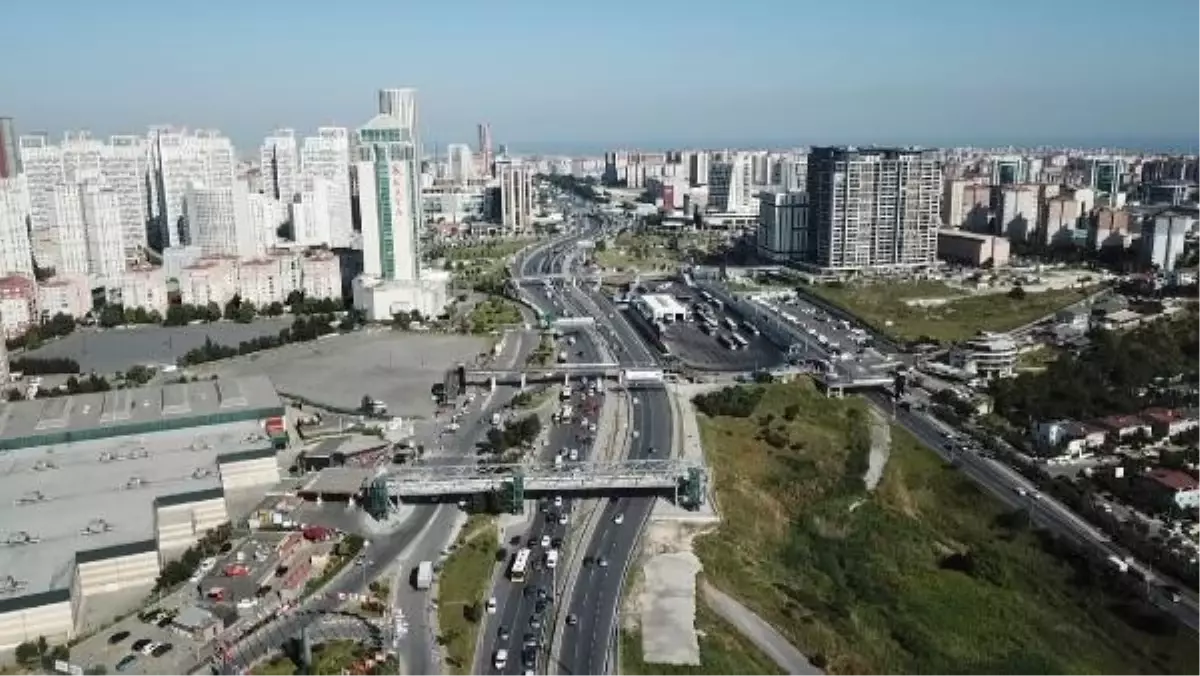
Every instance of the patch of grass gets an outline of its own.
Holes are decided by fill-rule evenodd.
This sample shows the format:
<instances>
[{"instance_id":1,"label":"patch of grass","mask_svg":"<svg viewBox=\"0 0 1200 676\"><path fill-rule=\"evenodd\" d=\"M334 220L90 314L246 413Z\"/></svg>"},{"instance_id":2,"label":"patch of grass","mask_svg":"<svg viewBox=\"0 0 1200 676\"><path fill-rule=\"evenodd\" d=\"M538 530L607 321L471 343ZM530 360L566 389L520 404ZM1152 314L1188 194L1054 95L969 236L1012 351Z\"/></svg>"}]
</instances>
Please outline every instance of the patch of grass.
<instances>
[{"instance_id":1,"label":"patch of grass","mask_svg":"<svg viewBox=\"0 0 1200 676\"><path fill-rule=\"evenodd\" d=\"M783 673L775 663L746 638L733 626L705 605L698 595L695 625L700 635L699 640L701 665L696 667L645 663L642 658L641 637L637 630L622 630L620 638L621 674L662 674L666 675L685 674L778 674Z\"/></svg>"},{"instance_id":2,"label":"patch of grass","mask_svg":"<svg viewBox=\"0 0 1200 676\"><path fill-rule=\"evenodd\" d=\"M1046 345L1040 345L1032 349L1024 351L1019 353L1016 365L1017 369L1032 370L1042 370L1057 359L1060 353L1057 348Z\"/></svg>"},{"instance_id":3,"label":"patch of grass","mask_svg":"<svg viewBox=\"0 0 1200 676\"><path fill-rule=\"evenodd\" d=\"M710 582L750 606L818 664L835 673L1197 673L1196 634L1174 624L1134 623L1141 610L1133 600L1117 596L1056 554L1048 540L1003 518L1006 510L902 429L892 429L892 452L877 492L866 494L861 479L869 442L863 401L825 399L807 379L785 385L770 385L750 418L701 417L701 431L723 517L719 530L696 539L696 550Z\"/></svg>"},{"instance_id":4,"label":"patch of grass","mask_svg":"<svg viewBox=\"0 0 1200 676\"><path fill-rule=\"evenodd\" d=\"M534 238L518 238L501 240L468 246L442 247L431 253L431 258L444 258L450 261L474 261L500 259L506 258L515 254L532 243Z\"/></svg>"},{"instance_id":5,"label":"patch of grass","mask_svg":"<svg viewBox=\"0 0 1200 676\"><path fill-rule=\"evenodd\" d=\"M369 656L367 647L350 640L336 640L313 645L313 670L303 673L322 674L341 674ZM249 673L264 676L288 676L299 673L300 667L289 656L280 656L255 666Z\"/></svg>"},{"instance_id":6,"label":"patch of grass","mask_svg":"<svg viewBox=\"0 0 1200 676\"><path fill-rule=\"evenodd\" d=\"M625 270L631 269L648 272L661 271L675 271L679 266L683 245L675 242L664 236L622 233L602 250L597 250L595 255L596 261L601 267Z\"/></svg>"},{"instance_id":7,"label":"patch of grass","mask_svg":"<svg viewBox=\"0 0 1200 676\"><path fill-rule=\"evenodd\" d=\"M485 334L509 326L522 323L522 318L518 306L512 301L505 298L492 296L477 304L468 315L466 321L472 334Z\"/></svg>"},{"instance_id":8,"label":"patch of grass","mask_svg":"<svg viewBox=\"0 0 1200 676\"><path fill-rule=\"evenodd\" d=\"M438 641L444 646L446 664L454 674L469 674L472 668L477 634L480 628L481 606L492 575L496 552L499 547L495 526L495 517L488 515L473 515L467 522L460 535L454 552L447 558L438 578L438 611L440 634Z\"/></svg>"},{"instance_id":9,"label":"patch of grass","mask_svg":"<svg viewBox=\"0 0 1200 676\"><path fill-rule=\"evenodd\" d=\"M557 388L543 387L539 389L528 389L518 393L512 399L511 404L514 409L531 410L539 408L557 394Z\"/></svg>"},{"instance_id":10,"label":"patch of grass","mask_svg":"<svg viewBox=\"0 0 1200 676\"><path fill-rule=\"evenodd\" d=\"M251 674L262 676L291 676L297 673L298 666L288 657L278 657L261 663L250 670Z\"/></svg>"},{"instance_id":11,"label":"patch of grass","mask_svg":"<svg viewBox=\"0 0 1200 676\"><path fill-rule=\"evenodd\" d=\"M842 286L830 285L806 287L813 293L848 310L882 332L902 341L932 339L943 342L959 341L971 337L979 331L1007 331L1053 313L1086 297L1089 292L1066 289L1027 293L1024 298L1016 299L1005 293L971 295L938 282L921 281L879 284L858 283ZM949 299L947 303L925 307L910 305L905 302L917 299Z\"/></svg>"}]
</instances>

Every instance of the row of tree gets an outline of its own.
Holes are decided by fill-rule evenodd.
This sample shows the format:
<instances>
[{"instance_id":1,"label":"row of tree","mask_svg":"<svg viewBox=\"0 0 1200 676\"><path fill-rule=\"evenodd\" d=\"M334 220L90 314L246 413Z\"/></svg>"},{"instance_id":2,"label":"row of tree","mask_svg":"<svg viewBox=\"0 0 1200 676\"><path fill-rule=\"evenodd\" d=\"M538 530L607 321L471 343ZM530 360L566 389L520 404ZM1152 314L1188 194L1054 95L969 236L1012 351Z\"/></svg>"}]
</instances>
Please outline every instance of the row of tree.
<instances>
[{"instance_id":1,"label":"row of tree","mask_svg":"<svg viewBox=\"0 0 1200 676\"><path fill-rule=\"evenodd\" d=\"M520 419L506 423L503 428L493 428L488 431L485 444L488 451L495 454L500 454L511 448L515 448L530 444L537 438L542 428L541 422L537 415L531 414Z\"/></svg>"},{"instance_id":2,"label":"row of tree","mask_svg":"<svg viewBox=\"0 0 1200 676\"><path fill-rule=\"evenodd\" d=\"M291 343L300 342L307 342L335 332L334 323L338 320L331 314L296 317L291 326L280 330L276 335L261 336L240 342L236 347L220 344L207 337L203 345L188 352L177 360L180 366L190 366L274 348ZM345 331L353 327L353 321L347 326L348 317L337 325Z\"/></svg>"},{"instance_id":3,"label":"row of tree","mask_svg":"<svg viewBox=\"0 0 1200 676\"><path fill-rule=\"evenodd\" d=\"M23 356L10 359L10 371L23 373L29 375L74 374L80 373L80 366L76 360L65 357L29 357Z\"/></svg>"},{"instance_id":4,"label":"row of tree","mask_svg":"<svg viewBox=\"0 0 1200 676\"><path fill-rule=\"evenodd\" d=\"M6 345L9 350L24 348L31 350L37 348L49 339L66 336L74 332L77 326L75 320L70 316L60 312L56 314L47 321L29 329L22 335L12 339L6 340Z\"/></svg>"}]
</instances>

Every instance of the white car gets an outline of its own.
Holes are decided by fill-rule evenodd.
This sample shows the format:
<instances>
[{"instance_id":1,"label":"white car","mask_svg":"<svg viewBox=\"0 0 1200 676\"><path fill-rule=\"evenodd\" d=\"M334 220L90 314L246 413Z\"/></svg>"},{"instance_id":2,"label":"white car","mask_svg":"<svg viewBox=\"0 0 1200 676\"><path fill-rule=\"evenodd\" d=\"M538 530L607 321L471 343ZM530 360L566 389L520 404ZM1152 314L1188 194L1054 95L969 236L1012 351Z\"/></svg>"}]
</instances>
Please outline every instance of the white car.
<instances>
[{"instance_id":1,"label":"white car","mask_svg":"<svg viewBox=\"0 0 1200 676\"><path fill-rule=\"evenodd\" d=\"M489 614L495 614L497 611L497 601L495 597L490 597L486 603L486 612Z\"/></svg>"},{"instance_id":2,"label":"white car","mask_svg":"<svg viewBox=\"0 0 1200 676\"><path fill-rule=\"evenodd\" d=\"M559 517L558 523L561 525L567 525L569 521L568 515L565 513L561 513Z\"/></svg>"},{"instance_id":3,"label":"white car","mask_svg":"<svg viewBox=\"0 0 1200 676\"><path fill-rule=\"evenodd\" d=\"M143 647L140 652L144 655L148 656L152 654L153 651L159 647L161 643L153 641Z\"/></svg>"},{"instance_id":4,"label":"white car","mask_svg":"<svg viewBox=\"0 0 1200 676\"><path fill-rule=\"evenodd\" d=\"M613 518L613 522L618 525L622 525L624 521L624 517L623 513L617 513Z\"/></svg>"},{"instance_id":5,"label":"white car","mask_svg":"<svg viewBox=\"0 0 1200 676\"><path fill-rule=\"evenodd\" d=\"M503 670L507 665L508 650L504 648L497 650L494 656L494 667L498 670Z\"/></svg>"},{"instance_id":6,"label":"white car","mask_svg":"<svg viewBox=\"0 0 1200 676\"><path fill-rule=\"evenodd\" d=\"M561 508L563 504L563 497L557 494L554 498L554 506L557 508Z\"/></svg>"},{"instance_id":7,"label":"white car","mask_svg":"<svg viewBox=\"0 0 1200 676\"><path fill-rule=\"evenodd\" d=\"M551 539L549 535L544 535L541 538L539 543L542 548L549 548L551 544Z\"/></svg>"},{"instance_id":8,"label":"white car","mask_svg":"<svg viewBox=\"0 0 1200 676\"><path fill-rule=\"evenodd\" d=\"M202 560L199 565L200 569L206 571L213 569L217 563L217 559L214 557L209 557Z\"/></svg>"},{"instance_id":9,"label":"white car","mask_svg":"<svg viewBox=\"0 0 1200 676\"><path fill-rule=\"evenodd\" d=\"M249 597L240 599L235 606L240 610L247 610L256 607L258 603L258 599Z\"/></svg>"}]
</instances>

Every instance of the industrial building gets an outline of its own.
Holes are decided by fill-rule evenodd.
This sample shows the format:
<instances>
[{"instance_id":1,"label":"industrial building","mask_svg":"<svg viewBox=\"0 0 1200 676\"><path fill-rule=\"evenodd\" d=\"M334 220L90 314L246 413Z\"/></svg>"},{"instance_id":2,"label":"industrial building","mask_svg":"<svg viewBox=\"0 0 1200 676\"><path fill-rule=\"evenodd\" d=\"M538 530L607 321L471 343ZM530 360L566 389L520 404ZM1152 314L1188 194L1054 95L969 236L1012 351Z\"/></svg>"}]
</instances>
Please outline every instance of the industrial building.
<instances>
[{"instance_id":1,"label":"industrial building","mask_svg":"<svg viewBox=\"0 0 1200 676\"><path fill-rule=\"evenodd\" d=\"M686 321L690 314L688 309L672 296L665 294L645 294L636 298L632 304L642 316L650 322L672 323Z\"/></svg>"},{"instance_id":2,"label":"industrial building","mask_svg":"<svg viewBox=\"0 0 1200 676\"><path fill-rule=\"evenodd\" d=\"M938 229L937 249L938 257L947 261L963 263L978 267L988 263L994 268L1004 267L1008 265L1010 256L1010 242L1003 237L951 229Z\"/></svg>"},{"instance_id":3,"label":"industrial building","mask_svg":"<svg viewBox=\"0 0 1200 676\"><path fill-rule=\"evenodd\" d=\"M162 564L199 540L207 531L229 521L224 486L241 487L279 480L277 467L272 474L261 465L275 454L263 429L264 420L283 415L283 405L266 376L205 381L0 404L0 494L12 499L12 506L0 512L0 651L43 635L49 640L72 637L89 598L127 589L148 589L159 575Z\"/></svg>"}]
</instances>

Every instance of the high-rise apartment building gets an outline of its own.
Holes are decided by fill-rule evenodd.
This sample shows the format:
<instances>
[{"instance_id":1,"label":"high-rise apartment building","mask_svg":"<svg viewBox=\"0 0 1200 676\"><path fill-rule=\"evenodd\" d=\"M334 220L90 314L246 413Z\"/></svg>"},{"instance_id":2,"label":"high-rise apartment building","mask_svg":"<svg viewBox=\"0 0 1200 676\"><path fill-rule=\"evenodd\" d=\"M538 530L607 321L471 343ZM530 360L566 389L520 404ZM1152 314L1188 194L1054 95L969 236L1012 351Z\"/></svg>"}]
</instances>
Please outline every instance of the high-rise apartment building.
<instances>
[{"instance_id":1,"label":"high-rise apartment building","mask_svg":"<svg viewBox=\"0 0 1200 676\"><path fill-rule=\"evenodd\" d=\"M499 182L499 204L500 220L506 231L513 232L525 231L532 228L533 202L532 169L520 160L504 158L496 161L496 176Z\"/></svg>"},{"instance_id":2,"label":"high-rise apartment building","mask_svg":"<svg viewBox=\"0 0 1200 676\"><path fill-rule=\"evenodd\" d=\"M696 187L708 184L710 171L710 152L701 150L691 154L688 169L688 179L691 186Z\"/></svg>"},{"instance_id":3,"label":"high-rise apartment building","mask_svg":"<svg viewBox=\"0 0 1200 676\"><path fill-rule=\"evenodd\" d=\"M998 191L995 228L995 234L1006 236L1012 241L1026 241L1036 232L1039 221L1039 195L1036 187L1028 185L1012 185L1003 187Z\"/></svg>"},{"instance_id":4,"label":"high-rise apartment building","mask_svg":"<svg viewBox=\"0 0 1200 676\"><path fill-rule=\"evenodd\" d=\"M990 183L994 186L1005 186L1026 183L1029 179L1029 166L1025 157L1013 155L993 157L990 162Z\"/></svg>"},{"instance_id":5,"label":"high-rise apartment building","mask_svg":"<svg viewBox=\"0 0 1200 676\"><path fill-rule=\"evenodd\" d=\"M331 241L331 227L329 202L332 184L329 180L314 176L309 176L304 179L300 190L290 205L290 210L295 243L310 246L329 246Z\"/></svg>"},{"instance_id":6,"label":"high-rise apartment building","mask_svg":"<svg viewBox=\"0 0 1200 676\"><path fill-rule=\"evenodd\" d=\"M26 176L17 176L12 178L0 178L0 276L15 274L33 276L33 255L26 222L26 217L30 210L30 201Z\"/></svg>"},{"instance_id":7,"label":"high-rise apartment building","mask_svg":"<svg viewBox=\"0 0 1200 676\"><path fill-rule=\"evenodd\" d=\"M1123 159L1111 157L1095 157L1087 159L1087 179L1089 187L1101 193L1114 194L1120 191L1123 183L1126 171L1126 164Z\"/></svg>"},{"instance_id":8,"label":"high-rise apartment building","mask_svg":"<svg viewBox=\"0 0 1200 676\"><path fill-rule=\"evenodd\" d=\"M328 181L328 197L330 246L341 248L350 246L354 237L351 202L349 137L346 129L339 127L318 128L317 136L304 138L301 154L302 172L307 176L316 177Z\"/></svg>"},{"instance_id":9,"label":"high-rise apartment building","mask_svg":"<svg viewBox=\"0 0 1200 676\"><path fill-rule=\"evenodd\" d=\"M54 191L65 182L61 148L49 142L45 135L20 136L19 148L24 174L27 180L27 187L30 206L29 216L31 245L35 260L39 266L49 267L49 261L56 257L56 241L54 217Z\"/></svg>"},{"instance_id":10,"label":"high-rise apartment building","mask_svg":"<svg viewBox=\"0 0 1200 676\"><path fill-rule=\"evenodd\" d=\"M1180 257L1184 252L1186 237L1195 224L1194 217L1169 210L1143 222L1139 250L1142 263L1154 267L1163 272L1171 272L1176 268Z\"/></svg>"},{"instance_id":11,"label":"high-rise apartment building","mask_svg":"<svg viewBox=\"0 0 1200 676\"><path fill-rule=\"evenodd\" d=\"M56 275L87 275L89 271L89 262L86 231L82 208L82 193L80 185L75 182L57 186L52 195L52 209L54 224L52 255L43 266L53 268Z\"/></svg>"},{"instance_id":12,"label":"high-rise apartment building","mask_svg":"<svg viewBox=\"0 0 1200 676\"><path fill-rule=\"evenodd\" d=\"M100 161L101 171L106 187L115 192L118 200L124 254L127 260L137 260L141 250L147 246L148 198L147 186L149 166L149 148L144 138L131 135L111 136L108 144L103 148Z\"/></svg>"},{"instance_id":13,"label":"high-rise apartment building","mask_svg":"<svg viewBox=\"0 0 1200 676\"><path fill-rule=\"evenodd\" d=\"M294 129L279 129L266 138L260 149L260 166L263 184L263 192L284 203L290 202L298 190L299 166L299 155Z\"/></svg>"},{"instance_id":14,"label":"high-rise apartment building","mask_svg":"<svg viewBox=\"0 0 1200 676\"><path fill-rule=\"evenodd\" d=\"M89 182L82 185L80 194L82 215L85 228L88 268L94 286L102 286L116 291L120 289L126 262L120 193L97 182Z\"/></svg>"},{"instance_id":15,"label":"high-rise apartment building","mask_svg":"<svg viewBox=\"0 0 1200 676\"><path fill-rule=\"evenodd\" d=\"M941 162L935 154L926 151L902 149L858 149L846 147L812 148L808 156L807 189L809 204L809 262L822 269L846 272L900 270L926 267L935 263L942 188Z\"/></svg>"},{"instance_id":16,"label":"high-rise apartment building","mask_svg":"<svg viewBox=\"0 0 1200 676\"><path fill-rule=\"evenodd\" d=\"M13 118L9 117L0 117L0 179L14 178L21 173L21 161Z\"/></svg>"},{"instance_id":17,"label":"high-rise apartment building","mask_svg":"<svg viewBox=\"0 0 1200 676\"><path fill-rule=\"evenodd\" d=\"M257 255L260 238L254 231L249 211L249 196L247 187L239 182L229 187L210 187L195 181L188 189L183 200L184 212L193 244L197 245L204 256L230 256L248 258Z\"/></svg>"},{"instance_id":18,"label":"high-rise apartment building","mask_svg":"<svg viewBox=\"0 0 1200 676\"><path fill-rule=\"evenodd\" d=\"M263 255L271 248L276 245L279 239L278 232L281 225L287 220L288 206L264 193L250 192L247 196L247 211L250 224L249 229L256 243L253 256Z\"/></svg>"},{"instance_id":19,"label":"high-rise apartment building","mask_svg":"<svg viewBox=\"0 0 1200 676\"><path fill-rule=\"evenodd\" d=\"M482 123L477 126L478 140L478 150L481 160L484 175L489 177L494 176L494 167L493 142L490 124Z\"/></svg>"},{"instance_id":20,"label":"high-rise apartment building","mask_svg":"<svg viewBox=\"0 0 1200 676\"><path fill-rule=\"evenodd\" d=\"M217 131L204 130L193 133L170 129L156 129L151 132L151 146L152 168L154 173L155 215L159 222L162 246L177 246L188 243L193 235L189 224L184 221L183 199L192 184L198 183L208 190L231 189L236 181L235 175L236 157L232 142Z\"/></svg>"},{"instance_id":21,"label":"high-rise apartment building","mask_svg":"<svg viewBox=\"0 0 1200 676\"><path fill-rule=\"evenodd\" d=\"M466 144L450 144L447 148L447 179L457 184L464 184L474 176L474 162L470 147Z\"/></svg>"},{"instance_id":22,"label":"high-rise apartment building","mask_svg":"<svg viewBox=\"0 0 1200 676\"><path fill-rule=\"evenodd\" d=\"M709 169L708 183L709 187L709 208L725 213L742 213L751 212L754 206L751 201L752 189L752 165L750 156L736 152L729 160L712 163Z\"/></svg>"}]
</instances>

